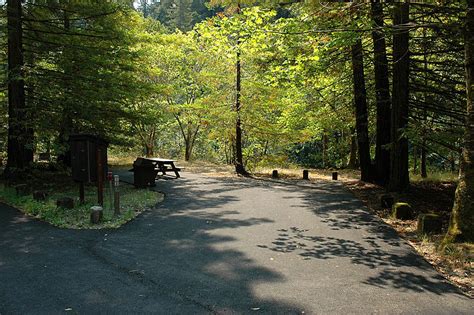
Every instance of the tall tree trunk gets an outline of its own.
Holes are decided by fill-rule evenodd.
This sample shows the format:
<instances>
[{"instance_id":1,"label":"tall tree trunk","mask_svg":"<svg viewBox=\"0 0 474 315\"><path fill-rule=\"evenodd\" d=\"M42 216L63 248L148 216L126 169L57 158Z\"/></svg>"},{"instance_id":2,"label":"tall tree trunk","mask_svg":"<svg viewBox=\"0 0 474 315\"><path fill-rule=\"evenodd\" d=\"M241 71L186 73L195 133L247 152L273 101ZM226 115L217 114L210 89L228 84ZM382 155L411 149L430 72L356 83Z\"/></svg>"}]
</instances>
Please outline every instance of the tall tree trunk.
<instances>
[{"instance_id":1,"label":"tall tree trunk","mask_svg":"<svg viewBox=\"0 0 474 315\"><path fill-rule=\"evenodd\" d=\"M5 176L11 176L15 171L27 168L33 160L33 130L28 125L29 115L25 100L25 86L22 69L24 65L22 41L22 9L21 0L7 0L7 7L8 47L8 142L7 149L8 157L5 172Z\"/></svg>"},{"instance_id":2,"label":"tall tree trunk","mask_svg":"<svg viewBox=\"0 0 474 315\"><path fill-rule=\"evenodd\" d=\"M235 129L236 133L235 138L235 169L238 174L247 175L244 165L243 161L242 146L242 133L240 113L241 105L241 68L240 51L237 52L236 71L236 99L235 110L237 115Z\"/></svg>"},{"instance_id":3,"label":"tall tree trunk","mask_svg":"<svg viewBox=\"0 0 474 315\"><path fill-rule=\"evenodd\" d=\"M389 76L385 36L382 28L384 24L383 4L379 2L371 2L371 12L373 23L376 28L372 33L374 52L375 89L376 95L376 107L377 111L376 118L376 153L375 157L376 175L377 182L384 186L388 183L390 174L390 151L388 147L390 146L391 103L389 85Z\"/></svg>"},{"instance_id":4,"label":"tall tree trunk","mask_svg":"<svg viewBox=\"0 0 474 315\"><path fill-rule=\"evenodd\" d=\"M461 164L460 177L455 196L455 200L452 212L448 231L444 242L459 241L474 241L474 0L467 0L468 5L466 21L465 36L465 55L466 77L467 103L467 112L465 129L464 144Z\"/></svg>"},{"instance_id":5,"label":"tall tree trunk","mask_svg":"<svg viewBox=\"0 0 474 315\"><path fill-rule=\"evenodd\" d=\"M236 117L235 132L236 130L235 139L235 167L236 173L243 175L248 175L248 173L245 169L243 161L242 146L242 137L241 118L240 114L241 104L241 61L240 42L240 38L237 41L236 66L236 100L235 107ZM240 2L238 5L237 14L240 14Z\"/></svg>"},{"instance_id":6,"label":"tall tree trunk","mask_svg":"<svg viewBox=\"0 0 474 315\"><path fill-rule=\"evenodd\" d=\"M354 97L355 104L356 124L359 157L361 173L361 181L371 181L371 176L370 171L371 167L370 148L368 133L368 117L365 82L363 59L363 51L361 39L358 39L356 43L352 47L352 61L353 75Z\"/></svg>"},{"instance_id":7,"label":"tall tree trunk","mask_svg":"<svg viewBox=\"0 0 474 315\"><path fill-rule=\"evenodd\" d=\"M409 22L409 4L398 2L395 3L393 21L394 21L393 50L393 81L392 102L391 125L391 161L390 178L388 188L391 191L401 191L405 190L409 187L408 156L408 140L404 133L408 123L409 79L409 31L406 24Z\"/></svg>"},{"instance_id":8,"label":"tall tree trunk","mask_svg":"<svg viewBox=\"0 0 474 315\"><path fill-rule=\"evenodd\" d=\"M427 159L426 136L427 130L426 126L427 122L427 109L426 105L428 101L428 92L427 94L428 86L428 59L427 61L429 40L427 39L426 32L426 28L423 28L423 53L424 75L424 84L425 90L423 93L423 98L425 105L423 109L423 121L422 136L421 134L422 139L421 160L421 178L427 178ZM424 17L423 15L422 20L422 24L425 24Z\"/></svg>"}]
</instances>

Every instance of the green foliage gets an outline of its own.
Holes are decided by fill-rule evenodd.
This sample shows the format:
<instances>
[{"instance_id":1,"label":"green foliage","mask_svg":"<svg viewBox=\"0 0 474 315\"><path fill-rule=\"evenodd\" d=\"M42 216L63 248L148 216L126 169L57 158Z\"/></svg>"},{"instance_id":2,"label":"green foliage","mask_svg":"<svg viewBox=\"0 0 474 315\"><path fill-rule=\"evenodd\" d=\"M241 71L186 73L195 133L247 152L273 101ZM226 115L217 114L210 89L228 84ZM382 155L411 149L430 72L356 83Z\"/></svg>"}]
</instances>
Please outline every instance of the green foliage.
<instances>
[{"instance_id":1,"label":"green foliage","mask_svg":"<svg viewBox=\"0 0 474 315\"><path fill-rule=\"evenodd\" d=\"M35 130L35 152L64 153L67 149L67 139L70 133L93 133L101 135L134 154L159 155L176 158L185 156L188 150L193 158L232 163L235 114L235 73L236 55L240 53L242 72L241 118L242 122L244 159L250 168L266 163L294 162L309 166L342 167L347 165L354 122L351 67L349 49L358 36L363 40L369 111L369 138L373 149L375 142L375 102L370 30L372 26L369 5L361 4L354 10L348 2L321 6L314 1L291 5L276 9L272 1L260 1L261 7L247 1L213 1L213 9L206 9L202 0L137 1L141 14L137 13L128 1L80 2L25 1L24 8L25 75L28 105L35 113L31 122ZM414 145L427 147L430 170L441 170L457 166L458 153L464 116L460 109L466 98L463 93L462 42L459 35L460 5L450 4L446 10L437 10L421 4L413 4L412 15L419 22L439 24L439 29L417 27L412 30L411 122L405 134ZM384 6L388 50L391 54L391 4ZM1 103L0 124L6 127L6 91L0 94ZM6 147L5 128L0 130L0 147ZM1 18L0 26L5 31L5 19ZM5 51L0 56L5 61ZM425 54L428 65L424 67ZM427 48L426 37L431 43Z\"/></svg>"}]
</instances>

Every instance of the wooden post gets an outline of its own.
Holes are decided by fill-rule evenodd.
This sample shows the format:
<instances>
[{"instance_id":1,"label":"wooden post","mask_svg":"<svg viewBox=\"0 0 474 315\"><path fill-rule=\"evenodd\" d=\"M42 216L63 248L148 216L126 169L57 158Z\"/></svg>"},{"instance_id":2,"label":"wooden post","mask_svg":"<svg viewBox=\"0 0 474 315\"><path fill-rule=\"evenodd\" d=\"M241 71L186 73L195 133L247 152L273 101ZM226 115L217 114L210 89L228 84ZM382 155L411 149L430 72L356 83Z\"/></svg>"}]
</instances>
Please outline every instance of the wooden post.
<instances>
[{"instance_id":1,"label":"wooden post","mask_svg":"<svg viewBox=\"0 0 474 315\"><path fill-rule=\"evenodd\" d=\"M97 224L101 222L103 217L103 208L100 206L92 206L90 210L90 219L92 224Z\"/></svg>"},{"instance_id":2,"label":"wooden post","mask_svg":"<svg viewBox=\"0 0 474 315\"><path fill-rule=\"evenodd\" d=\"M99 205L103 206L104 202L103 201L103 164L101 151L100 147L99 149L98 147L96 156L97 160L97 183L98 203Z\"/></svg>"},{"instance_id":3,"label":"wooden post","mask_svg":"<svg viewBox=\"0 0 474 315\"><path fill-rule=\"evenodd\" d=\"M80 204L84 204L85 202L85 197L84 186L84 182L81 181L80 184L79 189L79 193L80 197L79 195Z\"/></svg>"},{"instance_id":4,"label":"wooden post","mask_svg":"<svg viewBox=\"0 0 474 315\"><path fill-rule=\"evenodd\" d=\"M332 172L332 179L334 180L338 180L338 172Z\"/></svg>"},{"instance_id":5,"label":"wooden post","mask_svg":"<svg viewBox=\"0 0 474 315\"><path fill-rule=\"evenodd\" d=\"M309 171L307 170L303 170L303 179L305 180L309 180Z\"/></svg>"},{"instance_id":6,"label":"wooden post","mask_svg":"<svg viewBox=\"0 0 474 315\"><path fill-rule=\"evenodd\" d=\"M119 177L120 176L116 175L114 177L114 214L116 215L120 215L120 201L119 182Z\"/></svg>"}]
</instances>

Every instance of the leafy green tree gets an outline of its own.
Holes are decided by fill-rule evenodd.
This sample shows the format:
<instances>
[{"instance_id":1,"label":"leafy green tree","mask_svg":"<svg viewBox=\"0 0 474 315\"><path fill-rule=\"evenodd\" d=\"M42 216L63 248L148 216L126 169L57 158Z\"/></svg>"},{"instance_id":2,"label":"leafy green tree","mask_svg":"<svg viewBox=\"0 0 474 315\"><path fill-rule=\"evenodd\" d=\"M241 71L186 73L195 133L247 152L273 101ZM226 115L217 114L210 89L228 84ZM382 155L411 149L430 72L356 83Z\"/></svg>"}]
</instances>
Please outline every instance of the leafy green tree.
<instances>
[{"instance_id":1,"label":"leafy green tree","mask_svg":"<svg viewBox=\"0 0 474 315\"><path fill-rule=\"evenodd\" d=\"M50 3L42 4L35 2L25 6L25 45L28 49L25 80L31 94L28 98L30 102L29 106L35 108L35 118L33 122L38 134L49 136L48 142L52 142L54 151L66 164L68 159L68 136L73 133L95 133L116 142L126 133L126 122L134 117L130 106L136 100L153 90L142 78L143 50L139 47L148 25L129 7L114 3L90 4L80 2Z\"/></svg>"}]
</instances>

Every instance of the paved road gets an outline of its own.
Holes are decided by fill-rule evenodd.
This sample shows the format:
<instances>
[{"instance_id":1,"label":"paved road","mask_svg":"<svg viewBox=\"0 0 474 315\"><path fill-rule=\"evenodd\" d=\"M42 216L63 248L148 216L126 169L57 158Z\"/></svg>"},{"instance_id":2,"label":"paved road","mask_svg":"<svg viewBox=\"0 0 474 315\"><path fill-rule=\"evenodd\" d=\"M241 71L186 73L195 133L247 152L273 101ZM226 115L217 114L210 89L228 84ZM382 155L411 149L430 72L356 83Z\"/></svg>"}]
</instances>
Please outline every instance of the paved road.
<instances>
[{"instance_id":1,"label":"paved road","mask_svg":"<svg viewBox=\"0 0 474 315\"><path fill-rule=\"evenodd\" d=\"M388 227L367 212L363 205L337 183L321 183L296 186L252 180L205 178L185 173L182 179L158 181L158 188L167 194L165 200L158 209L148 212L120 229L113 231L72 231L55 228L43 223L27 219L11 208L0 204L0 314L119 313L206 314L210 313L283 314L362 314L371 313L394 314L472 314L474 302L461 294L441 277Z\"/></svg>"}]
</instances>

